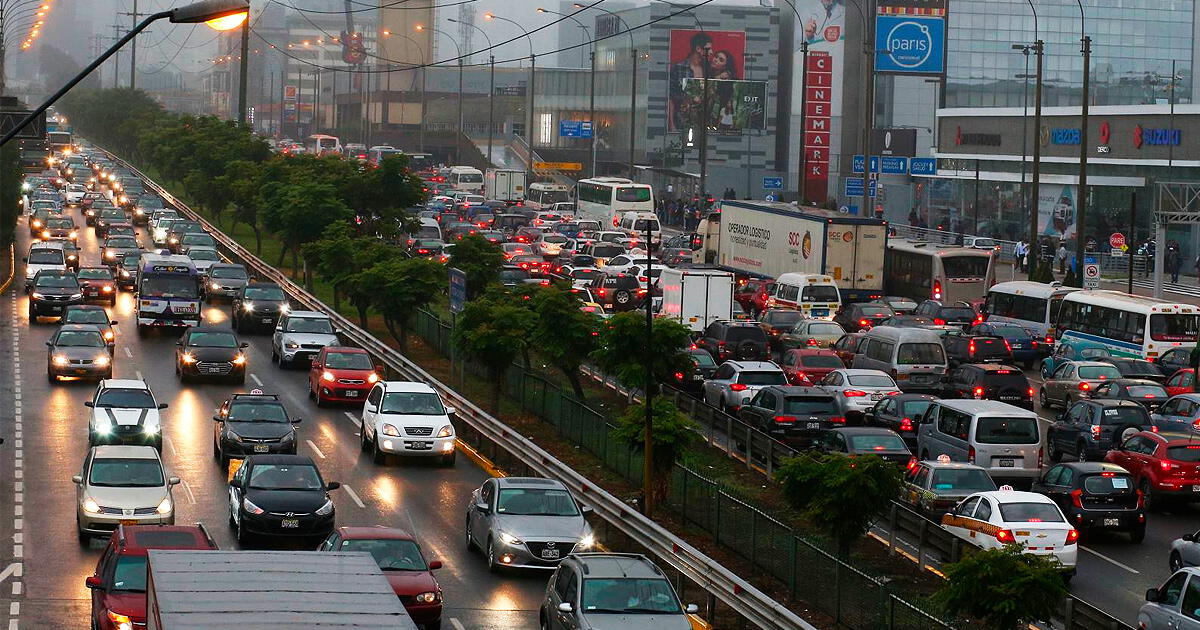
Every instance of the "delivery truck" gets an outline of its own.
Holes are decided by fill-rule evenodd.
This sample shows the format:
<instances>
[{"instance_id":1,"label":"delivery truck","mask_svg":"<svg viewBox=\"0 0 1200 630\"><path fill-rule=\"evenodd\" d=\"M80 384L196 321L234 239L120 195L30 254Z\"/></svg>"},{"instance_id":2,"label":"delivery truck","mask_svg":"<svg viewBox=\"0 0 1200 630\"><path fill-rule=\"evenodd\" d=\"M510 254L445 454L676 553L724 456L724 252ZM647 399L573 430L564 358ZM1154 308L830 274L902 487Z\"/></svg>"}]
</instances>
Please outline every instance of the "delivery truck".
<instances>
[{"instance_id":1,"label":"delivery truck","mask_svg":"<svg viewBox=\"0 0 1200 630\"><path fill-rule=\"evenodd\" d=\"M147 630L191 630L241 628L303 629L342 628L354 627L359 630L418 630L372 555L362 552L149 550L147 568Z\"/></svg>"},{"instance_id":2,"label":"delivery truck","mask_svg":"<svg viewBox=\"0 0 1200 630\"><path fill-rule=\"evenodd\" d=\"M659 280L659 286L662 291L662 302L661 315L679 322L694 332L701 332L714 321L732 319L734 274L717 268L663 268Z\"/></svg>"},{"instance_id":3,"label":"delivery truck","mask_svg":"<svg viewBox=\"0 0 1200 630\"><path fill-rule=\"evenodd\" d=\"M484 194L489 199L501 200L513 205L523 201L526 195L526 174L524 170L489 168L486 172L484 187Z\"/></svg>"},{"instance_id":4,"label":"delivery truck","mask_svg":"<svg viewBox=\"0 0 1200 630\"><path fill-rule=\"evenodd\" d=\"M848 215L812 207L799 207L782 203L723 200L714 212L701 222L692 241L694 262L710 264L743 276L777 278L786 273L829 275L838 287L843 302L869 300L883 295L887 225L885 221Z\"/></svg>"}]
</instances>

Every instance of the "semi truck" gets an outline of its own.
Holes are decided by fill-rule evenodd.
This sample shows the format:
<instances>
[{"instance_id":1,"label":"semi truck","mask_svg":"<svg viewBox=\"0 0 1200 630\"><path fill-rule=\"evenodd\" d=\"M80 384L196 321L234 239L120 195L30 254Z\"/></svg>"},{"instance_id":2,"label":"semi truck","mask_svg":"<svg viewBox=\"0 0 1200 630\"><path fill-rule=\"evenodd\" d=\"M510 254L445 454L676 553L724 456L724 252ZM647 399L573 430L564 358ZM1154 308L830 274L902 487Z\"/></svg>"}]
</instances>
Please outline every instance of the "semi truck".
<instances>
[{"instance_id":1,"label":"semi truck","mask_svg":"<svg viewBox=\"0 0 1200 630\"><path fill-rule=\"evenodd\" d=\"M883 296L887 225L885 221L843 214L813 207L799 207L784 203L722 200L714 212L701 222L692 241L693 261L716 266L743 276L762 278L776 278L786 273L818 274L831 276L837 285L843 302L863 301Z\"/></svg>"},{"instance_id":2,"label":"semi truck","mask_svg":"<svg viewBox=\"0 0 1200 630\"><path fill-rule=\"evenodd\" d=\"M489 168L486 172L484 187L484 193L488 198L504 201L512 205L524 201L526 194L526 174L524 170L510 169Z\"/></svg>"},{"instance_id":3,"label":"semi truck","mask_svg":"<svg viewBox=\"0 0 1200 630\"><path fill-rule=\"evenodd\" d=\"M732 319L734 275L726 270L681 267L662 269L658 284L662 290L662 316L679 322L694 332L701 332L714 321Z\"/></svg>"}]
</instances>

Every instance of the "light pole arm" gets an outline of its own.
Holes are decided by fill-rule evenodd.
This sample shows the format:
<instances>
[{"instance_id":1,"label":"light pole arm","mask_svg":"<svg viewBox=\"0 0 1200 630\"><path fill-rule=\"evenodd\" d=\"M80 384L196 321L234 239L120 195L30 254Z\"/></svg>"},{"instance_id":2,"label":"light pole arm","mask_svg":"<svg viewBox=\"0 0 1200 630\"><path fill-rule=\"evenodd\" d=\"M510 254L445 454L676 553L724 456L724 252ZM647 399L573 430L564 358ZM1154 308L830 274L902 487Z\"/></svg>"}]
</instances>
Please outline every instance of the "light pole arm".
<instances>
[{"instance_id":1,"label":"light pole arm","mask_svg":"<svg viewBox=\"0 0 1200 630\"><path fill-rule=\"evenodd\" d=\"M5 145L30 123L43 113L69 91L137 35L148 27L152 22L172 16L173 11L169 10L152 14L147 17L80 72L71 80L24 118L0 139L0 147Z\"/></svg>"}]
</instances>

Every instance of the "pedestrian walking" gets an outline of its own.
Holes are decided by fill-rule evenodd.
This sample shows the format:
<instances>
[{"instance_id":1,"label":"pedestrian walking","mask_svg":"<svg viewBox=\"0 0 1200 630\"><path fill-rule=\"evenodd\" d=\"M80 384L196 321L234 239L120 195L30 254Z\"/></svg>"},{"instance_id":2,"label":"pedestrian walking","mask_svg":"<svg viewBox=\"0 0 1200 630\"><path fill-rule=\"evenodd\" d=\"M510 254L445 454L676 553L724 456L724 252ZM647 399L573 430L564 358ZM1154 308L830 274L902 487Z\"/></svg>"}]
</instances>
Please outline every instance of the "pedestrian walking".
<instances>
[{"instance_id":1,"label":"pedestrian walking","mask_svg":"<svg viewBox=\"0 0 1200 630\"><path fill-rule=\"evenodd\" d=\"M1027 272L1026 259L1029 249L1028 245L1022 237L1014 247L1014 263L1018 270L1023 272Z\"/></svg>"},{"instance_id":2,"label":"pedestrian walking","mask_svg":"<svg viewBox=\"0 0 1200 630\"><path fill-rule=\"evenodd\" d=\"M1065 267L1068 253L1064 243L1061 242L1057 251L1058 268L1059 274L1065 274L1066 270Z\"/></svg>"},{"instance_id":3,"label":"pedestrian walking","mask_svg":"<svg viewBox=\"0 0 1200 630\"><path fill-rule=\"evenodd\" d=\"M1181 265L1181 255L1178 243L1173 242L1168 245L1165 262L1168 271L1171 275L1171 283L1178 283Z\"/></svg>"}]
</instances>

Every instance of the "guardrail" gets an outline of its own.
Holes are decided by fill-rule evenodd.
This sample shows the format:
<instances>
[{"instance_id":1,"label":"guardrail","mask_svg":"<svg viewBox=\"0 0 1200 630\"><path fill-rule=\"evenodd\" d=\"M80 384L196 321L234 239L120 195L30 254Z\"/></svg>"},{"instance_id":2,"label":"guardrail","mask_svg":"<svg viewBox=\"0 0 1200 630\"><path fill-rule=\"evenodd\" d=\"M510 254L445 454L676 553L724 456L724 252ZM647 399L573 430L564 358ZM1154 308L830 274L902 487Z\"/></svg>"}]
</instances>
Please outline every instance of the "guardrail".
<instances>
[{"instance_id":1,"label":"guardrail","mask_svg":"<svg viewBox=\"0 0 1200 630\"><path fill-rule=\"evenodd\" d=\"M589 505L597 516L720 600L736 613L760 628L784 630L817 630L813 626L723 566L595 484L461 395L391 348L310 294L283 274L258 258L131 165L110 154L112 158L130 169L167 202L203 225L222 247L261 277L277 283L287 291L292 299L307 309L328 314L346 339L371 353L397 375L429 384L456 408L456 417L470 426L471 430L518 460L536 474L562 482Z\"/></svg>"}]
</instances>

